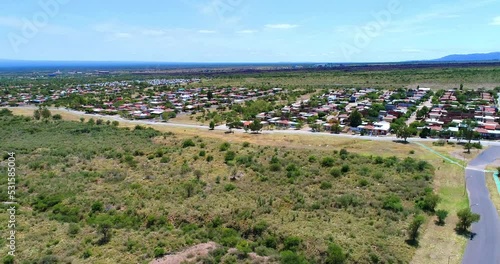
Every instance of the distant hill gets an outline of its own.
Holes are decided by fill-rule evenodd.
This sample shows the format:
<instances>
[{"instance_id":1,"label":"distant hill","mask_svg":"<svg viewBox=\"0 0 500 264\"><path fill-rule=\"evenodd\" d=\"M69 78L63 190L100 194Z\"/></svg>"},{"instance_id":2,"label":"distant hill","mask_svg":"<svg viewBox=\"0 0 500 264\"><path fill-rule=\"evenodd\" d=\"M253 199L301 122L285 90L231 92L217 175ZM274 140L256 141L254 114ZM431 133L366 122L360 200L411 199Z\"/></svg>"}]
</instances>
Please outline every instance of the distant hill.
<instances>
[{"instance_id":1,"label":"distant hill","mask_svg":"<svg viewBox=\"0 0 500 264\"><path fill-rule=\"evenodd\" d=\"M453 62L458 61L462 62L473 61L500 61L500 52L493 52L492 53L488 53L466 54L457 54L446 56L445 57L434 60L432 61L445 62Z\"/></svg>"}]
</instances>

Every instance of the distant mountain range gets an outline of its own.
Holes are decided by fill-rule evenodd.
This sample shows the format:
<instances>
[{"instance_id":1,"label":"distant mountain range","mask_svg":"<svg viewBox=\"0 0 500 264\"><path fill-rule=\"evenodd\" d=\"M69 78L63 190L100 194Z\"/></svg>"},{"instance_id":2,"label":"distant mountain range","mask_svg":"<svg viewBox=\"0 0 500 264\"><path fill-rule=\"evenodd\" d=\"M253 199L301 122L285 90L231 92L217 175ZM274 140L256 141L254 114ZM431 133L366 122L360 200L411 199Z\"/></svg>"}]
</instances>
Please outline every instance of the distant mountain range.
<instances>
[{"instance_id":1,"label":"distant mountain range","mask_svg":"<svg viewBox=\"0 0 500 264\"><path fill-rule=\"evenodd\" d=\"M85 69L89 70L93 69L110 68L135 68L133 69L142 68L150 69L166 68L170 69L177 68L193 68L206 67L210 68L227 67L252 66L283 66L300 65L306 67L317 67L317 63L253 63L187 63L165 62L140 62L110 61L40 61L20 60L0 59L0 70L46 70L59 69L63 70L76 69L80 70ZM438 59L388 63L335 63L331 65L342 65L347 66L352 65L397 64L417 64L440 63L447 63L492 62L500 62L500 52L493 52L491 53L463 54L450 55ZM332 63L327 63L327 65Z\"/></svg>"},{"instance_id":2,"label":"distant mountain range","mask_svg":"<svg viewBox=\"0 0 500 264\"><path fill-rule=\"evenodd\" d=\"M494 52L490 53L486 53L466 54L459 54L449 55L432 61L443 62L455 62L484 61L500 61L500 52Z\"/></svg>"}]
</instances>

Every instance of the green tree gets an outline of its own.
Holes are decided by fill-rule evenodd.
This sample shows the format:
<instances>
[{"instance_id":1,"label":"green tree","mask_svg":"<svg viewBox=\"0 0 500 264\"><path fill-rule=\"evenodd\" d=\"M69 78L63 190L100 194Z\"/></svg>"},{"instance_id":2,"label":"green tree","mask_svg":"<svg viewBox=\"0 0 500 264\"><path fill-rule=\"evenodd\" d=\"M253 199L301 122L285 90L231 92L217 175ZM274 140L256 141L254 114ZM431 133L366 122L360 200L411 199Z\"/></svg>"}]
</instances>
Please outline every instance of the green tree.
<instances>
[{"instance_id":1,"label":"green tree","mask_svg":"<svg viewBox=\"0 0 500 264\"><path fill-rule=\"evenodd\" d=\"M40 120L41 116L40 110L38 109L34 111L33 116L35 120Z\"/></svg>"},{"instance_id":2,"label":"green tree","mask_svg":"<svg viewBox=\"0 0 500 264\"><path fill-rule=\"evenodd\" d=\"M110 221L106 219L98 224L98 228L97 230L101 237L98 241L98 244L101 245L107 244L111 239L112 233L112 225Z\"/></svg>"},{"instance_id":3,"label":"green tree","mask_svg":"<svg viewBox=\"0 0 500 264\"><path fill-rule=\"evenodd\" d=\"M40 113L42 118L45 119L49 119L51 117L51 113L50 110L45 107L41 109Z\"/></svg>"},{"instance_id":4,"label":"green tree","mask_svg":"<svg viewBox=\"0 0 500 264\"><path fill-rule=\"evenodd\" d=\"M465 120L463 124L464 126L462 132L462 136L469 142L463 147L468 151L466 152L470 154L470 151L472 147L472 146L471 142L474 137L475 133L474 128L475 125L473 121L468 119L469 120Z\"/></svg>"},{"instance_id":5,"label":"green tree","mask_svg":"<svg viewBox=\"0 0 500 264\"><path fill-rule=\"evenodd\" d=\"M463 232L467 231L472 224L472 223L477 222L480 220L480 215L478 214L473 213L469 207L467 207L457 212L457 215L459 219L459 221L456 226L456 229L461 232Z\"/></svg>"},{"instance_id":6,"label":"green tree","mask_svg":"<svg viewBox=\"0 0 500 264\"><path fill-rule=\"evenodd\" d=\"M428 112L429 114L429 108L426 106L423 107L419 110L417 112L417 118L420 119L426 116L427 114Z\"/></svg>"},{"instance_id":7,"label":"green tree","mask_svg":"<svg viewBox=\"0 0 500 264\"><path fill-rule=\"evenodd\" d=\"M399 127L396 132L396 136L399 138L401 138L406 142L407 142L407 138L411 136L412 134L412 130L405 124Z\"/></svg>"},{"instance_id":8,"label":"green tree","mask_svg":"<svg viewBox=\"0 0 500 264\"><path fill-rule=\"evenodd\" d=\"M341 247L336 244L333 243L328 246L328 248L326 262L328 264L344 264L347 258Z\"/></svg>"},{"instance_id":9,"label":"green tree","mask_svg":"<svg viewBox=\"0 0 500 264\"><path fill-rule=\"evenodd\" d=\"M261 120L255 119L254 119L252 123L250 125L250 130L254 133L258 133L262 130L263 126L261 122L259 121Z\"/></svg>"},{"instance_id":10,"label":"green tree","mask_svg":"<svg viewBox=\"0 0 500 264\"><path fill-rule=\"evenodd\" d=\"M410 223L408 231L409 239L410 241L414 242L418 239L419 231L420 228L425 221L425 219L423 215L416 215L411 223Z\"/></svg>"},{"instance_id":11,"label":"green tree","mask_svg":"<svg viewBox=\"0 0 500 264\"><path fill-rule=\"evenodd\" d=\"M362 117L363 117L361 113L360 113L356 110L355 110L351 113L350 118L350 126L353 127L357 127L362 124Z\"/></svg>"},{"instance_id":12,"label":"green tree","mask_svg":"<svg viewBox=\"0 0 500 264\"><path fill-rule=\"evenodd\" d=\"M212 120L209 125L209 129L212 130L216 129L215 128L215 122Z\"/></svg>"}]
</instances>

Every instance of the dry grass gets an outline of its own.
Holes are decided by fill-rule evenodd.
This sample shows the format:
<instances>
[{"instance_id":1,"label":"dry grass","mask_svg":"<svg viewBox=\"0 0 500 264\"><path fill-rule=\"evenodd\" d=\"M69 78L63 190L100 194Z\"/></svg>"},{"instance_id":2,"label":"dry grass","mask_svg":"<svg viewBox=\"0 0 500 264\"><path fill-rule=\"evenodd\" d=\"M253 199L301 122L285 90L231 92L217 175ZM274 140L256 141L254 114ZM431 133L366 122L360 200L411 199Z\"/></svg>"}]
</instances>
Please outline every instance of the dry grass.
<instances>
[{"instance_id":1,"label":"dry grass","mask_svg":"<svg viewBox=\"0 0 500 264\"><path fill-rule=\"evenodd\" d=\"M173 132L181 139L196 136L235 143L248 142L252 144L268 146L315 150L324 150L344 148L351 152L384 156L395 156L402 158L409 156L419 159L428 160L436 169L434 183L434 188L443 199L438 208L450 211L446 226L438 226L434 224L434 218L430 218L420 239L420 246L411 262L417 264L424 263L447 263L450 256L450 263L458 263L465 247L466 239L455 234L454 229L457 220L456 211L468 205L468 199L463 195L464 185L463 169L453 164L443 161L443 159L416 145L377 141L356 140L345 138L331 137L313 134L307 136L301 135L267 134L256 135L250 134L226 134L222 131L213 131L196 129L161 126L151 126L162 132ZM457 159L463 156L468 160L474 157L478 152L468 155L461 154L462 147L456 146L433 147L431 143L427 145L444 154ZM52 114L61 114L64 120L79 121L80 115L61 110L53 110ZM32 111L19 108L12 108L14 114L32 116ZM225 168L207 168L213 174L217 174ZM120 126L127 127L135 127L134 123L120 122ZM110 119L102 116L103 120Z\"/></svg>"},{"instance_id":2,"label":"dry grass","mask_svg":"<svg viewBox=\"0 0 500 264\"><path fill-rule=\"evenodd\" d=\"M497 187L492 175L494 173L486 173L486 180L488 189L490 193L490 197L497 210L497 211L500 216L500 194ZM497 170L497 168L495 167L489 167L486 169L491 170Z\"/></svg>"}]
</instances>

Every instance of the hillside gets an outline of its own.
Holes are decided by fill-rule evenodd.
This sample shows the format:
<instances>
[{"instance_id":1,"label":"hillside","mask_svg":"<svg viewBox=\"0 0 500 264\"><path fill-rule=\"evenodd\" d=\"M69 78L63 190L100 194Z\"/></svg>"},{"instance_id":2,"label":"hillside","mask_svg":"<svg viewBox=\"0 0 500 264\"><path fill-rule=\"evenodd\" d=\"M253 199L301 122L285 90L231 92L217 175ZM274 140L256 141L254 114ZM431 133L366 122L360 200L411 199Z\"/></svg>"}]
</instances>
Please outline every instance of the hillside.
<instances>
[{"instance_id":1,"label":"hillside","mask_svg":"<svg viewBox=\"0 0 500 264\"><path fill-rule=\"evenodd\" d=\"M494 52L490 53L486 53L466 54L459 54L449 55L435 60L433 61L444 62L460 62L487 61L500 61L500 52Z\"/></svg>"},{"instance_id":2,"label":"hillside","mask_svg":"<svg viewBox=\"0 0 500 264\"><path fill-rule=\"evenodd\" d=\"M416 249L405 242L407 235L405 231L417 211L414 203L428 194L435 169L426 162L408 158L369 156L351 153L347 150L335 147L325 150L262 146L160 132L138 126L134 129L127 129L100 122L34 121L29 118L13 117L6 111L1 111L0 126L2 132L1 153L15 152L19 174L18 189L19 214L18 263L146 263L169 252L176 252L197 244L213 241L222 246L205 258L203 263L245 263L251 251L269 258L270 262L295 263L324 263L331 257L346 256L346 263L391 262L409 263ZM0 186L6 190L6 170L1 170ZM1 240L2 254L6 251L5 240ZM7 215L2 213L0 221L7 221ZM1 192L2 201L7 193Z\"/></svg>"}]
</instances>

